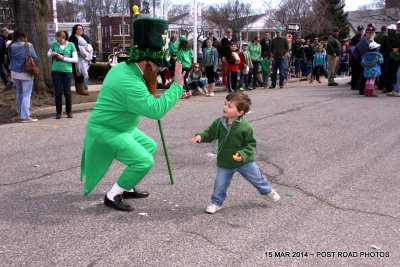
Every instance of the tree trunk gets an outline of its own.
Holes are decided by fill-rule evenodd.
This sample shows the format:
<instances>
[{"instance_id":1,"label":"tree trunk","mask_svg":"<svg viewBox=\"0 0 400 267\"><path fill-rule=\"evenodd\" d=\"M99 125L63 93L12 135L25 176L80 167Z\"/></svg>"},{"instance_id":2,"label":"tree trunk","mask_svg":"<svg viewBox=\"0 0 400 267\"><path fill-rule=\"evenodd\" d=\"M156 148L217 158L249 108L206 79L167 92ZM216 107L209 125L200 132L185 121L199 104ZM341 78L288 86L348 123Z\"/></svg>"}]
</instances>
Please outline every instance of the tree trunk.
<instances>
[{"instance_id":1,"label":"tree trunk","mask_svg":"<svg viewBox=\"0 0 400 267\"><path fill-rule=\"evenodd\" d=\"M34 88L33 92L36 94L46 94L52 92L52 81L50 67L50 62L47 53L49 46L47 42L47 20L50 12L49 3L51 1L45 0L12 0L12 5L16 24L18 29L22 30L26 34L28 41L32 43L39 59L40 75L35 77Z\"/></svg>"}]
</instances>

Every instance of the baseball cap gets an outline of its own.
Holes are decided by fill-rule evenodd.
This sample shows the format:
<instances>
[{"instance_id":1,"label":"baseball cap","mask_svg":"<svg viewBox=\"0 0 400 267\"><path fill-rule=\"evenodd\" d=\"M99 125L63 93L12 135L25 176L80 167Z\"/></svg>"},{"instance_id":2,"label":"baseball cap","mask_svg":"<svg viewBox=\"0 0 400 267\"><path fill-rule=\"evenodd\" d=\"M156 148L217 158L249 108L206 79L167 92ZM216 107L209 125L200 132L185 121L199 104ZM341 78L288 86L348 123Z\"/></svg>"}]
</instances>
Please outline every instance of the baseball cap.
<instances>
[{"instance_id":1,"label":"baseball cap","mask_svg":"<svg viewBox=\"0 0 400 267\"><path fill-rule=\"evenodd\" d=\"M398 23L396 24L400 24L400 20L396 22Z\"/></svg>"},{"instance_id":2,"label":"baseball cap","mask_svg":"<svg viewBox=\"0 0 400 267\"><path fill-rule=\"evenodd\" d=\"M374 32L375 30L375 29L371 27L367 27L366 30L366 32Z\"/></svg>"},{"instance_id":3,"label":"baseball cap","mask_svg":"<svg viewBox=\"0 0 400 267\"><path fill-rule=\"evenodd\" d=\"M380 47L381 45L375 42L371 42L369 45L369 49L375 49Z\"/></svg>"},{"instance_id":4,"label":"baseball cap","mask_svg":"<svg viewBox=\"0 0 400 267\"><path fill-rule=\"evenodd\" d=\"M180 42L185 41L187 41L187 36L185 35L181 35L179 38L179 40Z\"/></svg>"},{"instance_id":5,"label":"baseball cap","mask_svg":"<svg viewBox=\"0 0 400 267\"><path fill-rule=\"evenodd\" d=\"M367 25L367 29L370 28L372 28L374 32L376 28L376 27L375 23L371 23Z\"/></svg>"},{"instance_id":6,"label":"baseball cap","mask_svg":"<svg viewBox=\"0 0 400 267\"><path fill-rule=\"evenodd\" d=\"M232 28L228 28L226 32L228 32L232 33L233 32Z\"/></svg>"},{"instance_id":7,"label":"baseball cap","mask_svg":"<svg viewBox=\"0 0 400 267\"><path fill-rule=\"evenodd\" d=\"M392 24L388 26L387 29L392 30L396 30L397 28L395 24Z\"/></svg>"},{"instance_id":8,"label":"baseball cap","mask_svg":"<svg viewBox=\"0 0 400 267\"><path fill-rule=\"evenodd\" d=\"M275 32L282 32L282 29L280 27L276 27L275 30Z\"/></svg>"},{"instance_id":9,"label":"baseball cap","mask_svg":"<svg viewBox=\"0 0 400 267\"><path fill-rule=\"evenodd\" d=\"M245 45L247 46L249 44L247 42L243 42L242 46L246 46Z\"/></svg>"},{"instance_id":10,"label":"baseball cap","mask_svg":"<svg viewBox=\"0 0 400 267\"><path fill-rule=\"evenodd\" d=\"M364 30L364 26L363 25L359 25L358 27L357 25L357 30L359 31Z\"/></svg>"}]
</instances>

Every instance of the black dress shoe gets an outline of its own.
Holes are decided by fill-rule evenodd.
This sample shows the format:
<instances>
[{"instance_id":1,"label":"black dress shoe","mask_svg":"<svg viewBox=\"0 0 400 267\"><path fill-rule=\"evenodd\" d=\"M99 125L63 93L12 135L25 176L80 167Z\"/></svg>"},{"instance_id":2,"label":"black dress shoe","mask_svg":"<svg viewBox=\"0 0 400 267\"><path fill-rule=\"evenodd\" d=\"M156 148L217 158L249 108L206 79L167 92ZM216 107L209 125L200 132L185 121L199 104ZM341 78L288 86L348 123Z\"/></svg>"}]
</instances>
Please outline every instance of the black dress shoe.
<instances>
[{"instance_id":1,"label":"black dress shoe","mask_svg":"<svg viewBox=\"0 0 400 267\"><path fill-rule=\"evenodd\" d=\"M72 113L68 113L67 116L67 118L73 118L73 117Z\"/></svg>"},{"instance_id":2,"label":"black dress shoe","mask_svg":"<svg viewBox=\"0 0 400 267\"><path fill-rule=\"evenodd\" d=\"M56 119L61 119L61 114L56 114Z\"/></svg>"},{"instance_id":3,"label":"black dress shoe","mask_svg":"<svg viewBox=\"0 0 400 267\"><path fill-rule=\"evenodd\" d=\"M133 190L135 190L132 192L124 191L122 195L122 196L124 199L135 198L145 198L149 196L149 193L144 191L140 191L134 188Z\"/></svg>"},{"instance_id":4,"label":"black dress shoe","mask_svg":"<svg viewBox=\"0 0 400 267\"><path fill-rule=\"evenodd\" d=\"M131 206L129 204L125 203L123 198L121 195L117 195L114 197L114 201L109 200L107 196L107 194L104 199L104 204L109 207L113 208L115 210L120 211L124 211L129 212L133 210Z\"/></svg>"}]
</instances>

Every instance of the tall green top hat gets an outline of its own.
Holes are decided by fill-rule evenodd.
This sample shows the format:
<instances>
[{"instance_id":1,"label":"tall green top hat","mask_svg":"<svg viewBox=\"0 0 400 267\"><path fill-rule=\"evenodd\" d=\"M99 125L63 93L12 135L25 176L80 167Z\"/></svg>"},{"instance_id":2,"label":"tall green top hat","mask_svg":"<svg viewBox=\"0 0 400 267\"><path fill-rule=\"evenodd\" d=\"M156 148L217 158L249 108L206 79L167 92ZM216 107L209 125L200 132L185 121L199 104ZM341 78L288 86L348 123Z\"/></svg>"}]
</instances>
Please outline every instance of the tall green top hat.
<instances>
[{"instance_id":1,"label":"tall green top hat","mask_svg":"<svg viewBox=\"0 0 400 267\"><path fill-rule=\"evenodd\" d=\"M168 51L164 49L165 44L167 36L168 24L165 20L153 18L139 18L133 21L133 46L130 52L130 62L139 62L145 60L153 61L156 65L164 67L170 65L166 59Z\"/></svg>"}]
</instances>

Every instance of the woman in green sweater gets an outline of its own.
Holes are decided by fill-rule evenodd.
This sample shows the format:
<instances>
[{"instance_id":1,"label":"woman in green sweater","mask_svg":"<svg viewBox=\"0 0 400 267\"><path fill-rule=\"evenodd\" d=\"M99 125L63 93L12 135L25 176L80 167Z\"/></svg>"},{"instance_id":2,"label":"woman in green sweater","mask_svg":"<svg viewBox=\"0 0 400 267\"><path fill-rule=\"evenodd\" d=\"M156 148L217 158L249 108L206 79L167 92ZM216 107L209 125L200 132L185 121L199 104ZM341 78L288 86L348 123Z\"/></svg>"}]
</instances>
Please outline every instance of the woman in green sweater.
<instances>
[{"instance_id":1,"label":"woman in green sweater","mask_svg":"<svg viewBox=\"0 0 400 267\"><path fill-rule=\"evenodd\" d=\"M180 41L178 50L177 55L177 62L181 62L182 66L182 71L186 72L184 79L184 86L185 92L182 97L183 98L188 98L192 95L189 88L187 78L188 80L188 77L189 71L193 62L193 52L192 48L190 48L186 35L181 35L179 41Z\"/></svg>"},{"instance_id":2,"label":"woman in green sweater","mask_svg":"<svg viewBox=\"0 0 400 267\"><path fill-rule=\"evenodd\" d=\"M235 91L228 94L225 101L223 111L223 117L216 119L208 129L198 134L190 140L191 145L202 142L211 142L218 139L217 160L218 169L213 194L211 198L211 203L206 209L206 213L214 213L221 209L226 196L233 174L237 171L258 190L261 195L265 195L274 201L278 201L280 198L279 194L272 188L254 161L254 155L256 148L256 140L251 126L248 121L242 118L250 109L251 101L247 94Z\"/></svg>"},{"instance_id":3,"label":"woman in green sweater","mask_svg":"<svg viewBox=\"0 0 400 267\"><path fill-rule=\"evenodd\" d=\"M65 100L66 113L68 118L72 118L72 98L71 93L72 67L72 63L76 63L78 60L77 51L74 44L72 42L68 42L68 36L66 32L62 31L58 31L56 34L56 41L52 45L48 52L48 57L52 57L52 66L51 71L54 84L55 92L56 119L61 119L62 107L62 94L64 94Z\"/></svg>"}]
</instances>

